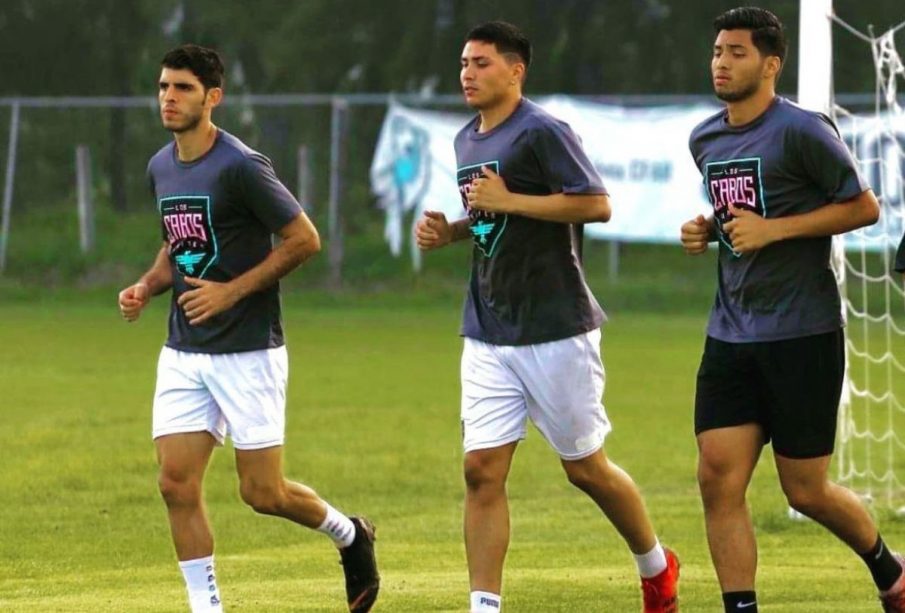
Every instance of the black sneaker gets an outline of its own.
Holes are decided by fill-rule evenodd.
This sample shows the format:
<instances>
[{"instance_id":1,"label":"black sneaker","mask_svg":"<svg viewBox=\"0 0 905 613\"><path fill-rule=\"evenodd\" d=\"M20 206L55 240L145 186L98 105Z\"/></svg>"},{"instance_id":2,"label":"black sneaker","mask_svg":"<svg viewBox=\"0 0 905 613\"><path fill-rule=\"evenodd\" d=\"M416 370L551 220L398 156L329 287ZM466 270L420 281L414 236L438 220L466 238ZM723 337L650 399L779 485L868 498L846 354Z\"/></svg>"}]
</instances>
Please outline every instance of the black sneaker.
<instances>
[{"instance_id":1,"label":"black sneaker","mask_svg":"<svg viewBox=\"0 0 905 613\"><path fill-rule=\"evenodd\" d=\"M371 610L377 598L380 580L374 551L375 529L370 521L362 517L350 517L357 530L352 544L339 550L345 576L347 599L350 613L366 613Z\"/></svg>"}]
</instances>

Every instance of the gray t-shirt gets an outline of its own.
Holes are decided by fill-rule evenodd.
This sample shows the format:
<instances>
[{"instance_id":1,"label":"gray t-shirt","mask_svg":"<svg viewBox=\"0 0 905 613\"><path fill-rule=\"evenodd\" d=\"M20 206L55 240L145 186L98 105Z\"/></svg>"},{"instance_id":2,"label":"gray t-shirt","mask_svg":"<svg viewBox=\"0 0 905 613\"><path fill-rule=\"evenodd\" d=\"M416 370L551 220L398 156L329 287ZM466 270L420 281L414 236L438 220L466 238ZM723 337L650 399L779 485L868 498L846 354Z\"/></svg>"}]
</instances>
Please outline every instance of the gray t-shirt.
<instances>
[{"instance_id":1,"label":"gray t-shirt","mask_svg":"<svg viewBox=\"0 0 905 613\"><path fill-rule=\"evenodd\" d=\"M569 126L553 117L532 102L523 99L513 114L492 130L479 134L480 117L473 118L456 136L457 179L463 204L468 214L473 241L472 271L463 314L462 335L496 345L526 345L562 339L598 328L604 319L603 312L587 286L581 264L581 226L539 220L517 215L493 214L468 208L466 194L471 181L482 174L481 166L489 167L502 176L509 191L529 195L572 194L607 194L602 181Z\"/></svg>"},{"instance_id":2,"label":"gray t-shirt","mask_svg":"<svg viewBox=\"0 0 905 613\"><path fill-rule=\"evenodd\" d=\"M726 342L770 341L800 337L834 331L843 325L839 292L830 264L831 237L819 237L779 241L754 252L740 255L733 251L728 235L722 231L722 225L730 220L729 203L771 218L807 213L825 205L851 200L869 188L830 119L822 114L808 111L778 96L765 112L747 125L730 127L725 109L695 127L690 138L691 153L704 178L704 188L713 206L719 241L718 288L707 331L710 336Z\"/></svg>"},{"instance_id":3,"label":"gray t-shirt","mask_svg":"<svg viewBox=\"0 0 905 613\"><path fill-rule=\"evenodd\" d=\"M263 261L272 250L274 234L300 214L301 208L296 200L275 175L270 161L221 129L212 148L203 156L189 163L178 161L175 142L166 145L151 158L148 167L149 182L161 216L163 239L168 242L173 275L173 287L167 346L178 350L202 353L233 353L278 347L284 344L278 283L244 298L231 308L199 325L190 325L177 300L182 293L191 289L183 279L187 276L218 282L230 281Z\"/></svg>"}]
</instances>

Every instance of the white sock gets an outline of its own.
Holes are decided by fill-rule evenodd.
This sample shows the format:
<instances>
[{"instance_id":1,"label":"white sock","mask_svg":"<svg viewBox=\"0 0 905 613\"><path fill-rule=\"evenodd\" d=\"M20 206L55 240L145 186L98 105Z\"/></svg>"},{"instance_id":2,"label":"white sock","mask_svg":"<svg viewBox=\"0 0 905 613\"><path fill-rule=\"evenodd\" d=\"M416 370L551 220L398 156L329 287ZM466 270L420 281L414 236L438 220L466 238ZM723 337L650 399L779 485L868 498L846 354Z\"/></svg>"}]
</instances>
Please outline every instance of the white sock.
<instances>
[{"instance_id":1,"label":"white sock","mask_svg":"<svg viewBox=\"0 0 905 613\"><path fill-rule=\"evenodd\" d=\"M470 613L499 613L501 610L501 596L493 593L481 591L472 591L470 594Z\"/></svg>"},{"instance_id":2,"label":"white sock","mask_svg":"<svg viewBox=\"0 0 905 613\"><path fill-rule=\"evenodd\" d=\"M654 547L647 553L640 555L633 554L639 573L642 578L651 578L658 575L667 568L667 562L664 550L658 540Z\"/></svg>"},{"instance_id":3,"label":"white sock","mask_svg":"<svg viewBox=\"0 0 905 613\"><path fill-rule=\"evenodd\" d=\"M220 599L220 595L215 576L213 555L208 557L178 562L183 574L188 592L189 600L192 613L209 612L222 612L223 610Z\"/></svg>"},{"instance_id":4,"label":"white sock","mask_svg":"<svg viewBox=\"0 0 905 613\"><path fill-rule=\"evenodd\" d=\"M355 526L348 517L338 511L329 504L325 503L327 512L324 522L316 529L329 536L337 547L342 548L351 545L354 540L356 532Z\"/></svg>"}]
</instances>

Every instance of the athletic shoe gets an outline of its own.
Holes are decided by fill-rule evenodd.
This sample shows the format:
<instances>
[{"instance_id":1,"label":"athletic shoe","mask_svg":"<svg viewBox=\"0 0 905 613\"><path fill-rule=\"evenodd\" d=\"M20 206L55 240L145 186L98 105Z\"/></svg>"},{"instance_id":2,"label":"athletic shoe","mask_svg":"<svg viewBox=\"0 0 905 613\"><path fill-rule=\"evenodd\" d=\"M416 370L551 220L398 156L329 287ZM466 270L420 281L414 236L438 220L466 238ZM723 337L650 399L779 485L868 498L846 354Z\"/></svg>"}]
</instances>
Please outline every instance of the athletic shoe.
<instances>
[{"instance_id":1,"label":"athletic shoe","mask_svg":"<svg viewBox=\"0 0 905 613\"><path fill-rule=\"evenodd\" d=\"M880 599L884 613L905 613L905 558L900 554L895 554L895 558L903 568L903 574L890 589L880 593Z\"/></svg>"},{"instance_id":2,"label":"athletic shoe","mask_svg":"<svg viewBox=\"0 0 905 613\"><path fill-rule=\"evenodd\" d=\"M375 529L372 523L364 517L350 517L357 530L352 544L339 550L344 572L348 606L351 613L366 613L371 610L377 598L380 580L374 551Z\"/></svg>"},{"instance_id":3,"label":"athletic shoe","mask_svg":"<svg viewBox=\"0 0 905 613\"><path fill-rule=\"evenodd\" d=\"M644 603L643 613L678 613L678 604L677 585L679 577L679 561L676 555L669 548L664 548L667 563L667 567L659 574L654 577L642 579L643 605Z\"/></svg>"}]
</instances>

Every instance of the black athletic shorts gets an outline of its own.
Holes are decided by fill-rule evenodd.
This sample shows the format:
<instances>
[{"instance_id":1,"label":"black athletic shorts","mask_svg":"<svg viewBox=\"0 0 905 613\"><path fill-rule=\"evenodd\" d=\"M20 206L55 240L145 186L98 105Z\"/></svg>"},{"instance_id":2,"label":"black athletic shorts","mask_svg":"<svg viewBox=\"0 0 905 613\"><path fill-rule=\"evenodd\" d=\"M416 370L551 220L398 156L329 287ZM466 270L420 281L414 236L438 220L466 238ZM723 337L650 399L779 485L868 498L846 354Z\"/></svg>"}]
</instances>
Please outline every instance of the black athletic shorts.
<instances>
[{"instance_id":1,"label":"black athletic shorts","mask_svg":"<svg viewBox=\"0 0 905 613\"><path fill-rule=\"evenodd\" d=\"M698 374L695 404L695 434L717 428L756 423L761 425L768 442L771 438L775 453L785 457L801 459L830 455L834 449L837 414L845 366L844 335L842 329L829 333L778 341L746 343L727 343L708 336Z\"/></svg>"}]
</instances>

